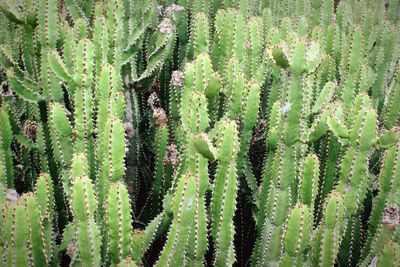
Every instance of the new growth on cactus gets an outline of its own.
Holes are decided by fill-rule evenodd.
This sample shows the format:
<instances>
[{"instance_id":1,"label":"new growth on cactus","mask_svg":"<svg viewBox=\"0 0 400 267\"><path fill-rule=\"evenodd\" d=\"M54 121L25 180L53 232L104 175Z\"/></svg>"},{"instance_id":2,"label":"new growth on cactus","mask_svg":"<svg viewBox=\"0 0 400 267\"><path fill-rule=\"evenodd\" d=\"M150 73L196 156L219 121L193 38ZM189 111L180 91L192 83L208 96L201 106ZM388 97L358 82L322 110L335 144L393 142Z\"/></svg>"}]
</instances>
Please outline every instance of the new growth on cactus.
<instances>
[{"instance_id":1,"label":"new growth on cactus","mask_svg":"<svg viewBox=\"0 0 400 267\"><path fill-rule=\"evenodd\" d=\"M396 0L381 1L373 0L190 0L0 0L0 266L282 266L384 266L400 266L400 2Z\"/></svg>"}]
</instances>

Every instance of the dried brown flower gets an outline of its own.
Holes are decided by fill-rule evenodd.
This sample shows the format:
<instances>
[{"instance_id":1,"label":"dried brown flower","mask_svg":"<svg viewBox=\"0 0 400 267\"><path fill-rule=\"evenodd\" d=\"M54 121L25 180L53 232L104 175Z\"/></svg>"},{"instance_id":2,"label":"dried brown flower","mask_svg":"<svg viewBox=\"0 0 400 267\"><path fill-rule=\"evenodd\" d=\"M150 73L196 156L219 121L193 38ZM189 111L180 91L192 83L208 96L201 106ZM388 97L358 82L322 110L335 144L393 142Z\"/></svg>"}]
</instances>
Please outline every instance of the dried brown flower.
<instances>
[{"instance_id":1,"label":"dried brown flower","mask_svg":"<svg viewBox=\"0 0 400 267\"><path fill-rule=\"evenodd\" d=\"M178 165L179 161L179 152L176 146L177 145L172 144L167 147L165 157L164 155L163 164L166 165L171 165L174 167L176 167Z\"/></svg>"},{"instance_id":2,"label":"dried brown flower","mask_svg":"<svg viewBox=\"0 0 400 267\"><path fill-rule=\"evenodd\" d=\"M391 204L385 207L383 215L382 220L383 225L387 228L391 230L395 230L399 224L400 222L400 214L399 207L395 204Z\"/></svg>"}]
</instances>

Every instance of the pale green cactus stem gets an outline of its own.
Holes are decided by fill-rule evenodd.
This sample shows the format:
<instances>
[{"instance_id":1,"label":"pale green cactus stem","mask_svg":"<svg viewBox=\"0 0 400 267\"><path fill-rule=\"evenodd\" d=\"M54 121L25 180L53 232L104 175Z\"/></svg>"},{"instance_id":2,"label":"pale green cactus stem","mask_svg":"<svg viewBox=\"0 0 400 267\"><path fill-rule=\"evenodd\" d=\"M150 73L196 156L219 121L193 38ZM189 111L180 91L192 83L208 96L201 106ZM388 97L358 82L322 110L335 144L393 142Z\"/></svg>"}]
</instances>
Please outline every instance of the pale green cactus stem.
<instances>
[{"instance_id":1,"label":"pale green cactus stem","mask_svg":"<svg viewBox=\"0 0 400 267\"><path fill-rule=\"evenodd\" d=\"M384 108L384 123L387 128L390 128L395 125L398 120L399 120L400 108L398 104L400 100L400 73L399 75L398 73L396 82L389 95L389 98Z\"/></svg>"},{"instance_id":2,"label":"pale green cactus stem","mask_svg":"<svg viewBox=\"0 0 400 267\"><path fill-rule=\"evenodd\" d=\"M131 67L130 74L132 79L135 80L137 79L139 75L138 71L139 71L136 67L142 46L146 42L145 38L146 30L149 28L153 28L157 25L153 25L157 22L156 1L151 0L141 1L140 5L136 5L135 3L124 2L130 7L125 7L125 14L129 9L129 14L130 16L128 22L125 21L125 26L126 30L124 34L123 44L122 65L130 63Z\"/></svg>"},{"instance_id":3,"label":"pale green cactus stem","mask_svg":"<svg viewBox=\"0 0 400 267\"><path fill-rule=\"evenodd\" d=\"M203 53L198 56L195 62L188 65L186 69L181 100L181 120L186 140L190 140L184 149L184 155L181 159L184 171L191 173L195 176L199 184L196 192L197 198L194 223L191 228L189 240L188 255L188 264L194 266L202 264L207 248L207 217L204 194L209 187L208 160L215 160L215 152L209 138L204 132L209 126L208 103L217 93L219 89L219 79L212 71L211 61L207 53Z\"/></svg>"},{"instance_id":4,"label":"pale green cactus stem","mask_svg":"<svg viewBox=\"0 0 400 267\"><path fill-rule=\"evenodd\" d=\"M266 145L268 148L266 155L262 175L262 183L259 188L260 192L261 190L258 200L258 208L257 227L257 231L261 232L263 228L263 222L265 221L266 211L266 202L267 202L271 179L270 174L270 170L273 164L275 156L274 152L276 151L278 144L278 132L282 127L283 119L282 121L282 116L279 115L280 105L279 101L276 101L273 106L271 110L268 124L269 126L269 131L266 140Z\"/></svg>"},{"instance_id":5,"label":"pale green cactus stem","mask_svg":"<svg viewBox=\"0 0 400 267\"><path fill-rule=\"evenodd\" d=\"M238 149L238 132L236 122L228 120L222 121L216 137L217 139L218 166L215 179L213 186L213 192L211 204L212 218L212 222L211 235L215 241L216 247L214 264L217 266L227 265L230 266L236 261L233 243L234 229L233 218L236 207L237 183L237 175L236 164Z\"/></svg>"},{"instance_id":6,"label":"pale green cactus stem","mask_svg":"<svg viewBox=\"0 0 400 267\"><path fill-rule=\"evenodd\" d=\"M5 243L4 247L5 249L5 253L3 257L4 266L29 266L30 262L30 252L28 248L27 244L29 237L29 228L25 206L19 204L14 202L7 205L6 214L5 212L4 231Z\"/></svg>"},{"instance_id":7,"label":"pale green cactus stem","mask_svg":"<svg viewBox=\"0 0 400 267\"><path fill-rule=\"evenodd\" d=\"M195 14L191 27L191 33L189 41L189 45L187 47L187 54L186 56L188 60L197 58L200 54L208 52L209 48L210 37L208 19L204 13L200 12Z\"/></svg>"},{"instance_id":8,"label":"pale green cactus stem","mask_svg":"<svg viewBox=\"0 0 400 267\"><path fill-rule=\"evenodd\" d=\"M360 266L368 266L368 264L371 260L372 257L377 256L382 249L387 243L391 241L396 231L399 227L400 221L400 211L399 206L395 203L389 201L389 204L385 208L382 214L381 220L381 224L375 236L373 242L372 240L371 248L368 255ZM397 195L396 203L399 203L399 199ZM394 194L398 194L397 192Z\"/></svg>"},{"instance_id":9,"label":"pale green cactus stem","mask_svg":"<svg viewBox=\"0 0 400 267\"><path fill-rule=\"evenodd\" d=\"M94 178L94 140L93 138L94 128L92 116L93 116L93 99L91 86L93 82L94 58L94 47L91 41L83 39L78 44L76 52L76 64L74 76L74 80L78 81L79 85L83 88L75 90L73 99L74 109L74 128L76 136L75 143L75 151L79 153L84 153L88 159L90 174L90 178Z\"/></svg>"},{"instance_id":10,"label":"pale green cactus stem","mask_svg":"<svg viewBox=\"0 0 400 267\"><path fill-rule=\"evenodd\" d=\"M0 182L5 185L9 188L12 188L14 184L13 171L13 162L11 149L12 135L12 131L9 119L8 113L3 107L0 110L0 178L1 178Z\"/></svg>"},{"instance_id":11,"label":"pale green cactus stem","mask_svg":"<svg viewBox=\"0 0 400 267\"><path fill-rule=\"evenodd\" d=\"M71 207L74 217L74 225L76 233L76 239L79 258L83 266L99 266L101 261L100 250L101 245L100 240L99 230L95 220L95 217L97 209L97 202L94 193L93 185L88 177L83 176L75 179L72 189Z\"/></svg>"},{"instance_id":12,"label":"pale green cactus stem","mask_svg":"<svg viewBox=\"0 0 400 267\"><path fill-rule=\"evenodd\" d=\"M309 154L305 159L302 168L302 176L299 185L299 199L303 205L307 205L312 212L314 210L314 206L318 191L319 185L318 186L319 180L320 166L319 161L317 156L313 154Z\"/></svg>"},{"instance_id":13,"label":"pale green cactus stem","mask_svg":"<svg viewBox=\"0 0 400 267\"><path fill-rule=\"evenodd\" d=\"M385 93L384 88L385 84L388 78L386 74L391 64L389 63L399 56L395 56L396 42L396 36L398 36L398 30L391 25L387 23L382 22L383 27L380 33L380 49L382 49L378 52L376 60L376 73L383 75L378 75L372 87L372 98L374 103L374 107L378 107L379 111L381 109L384 102L384 97Z\"/></svg>"},{"instance_id":14,"label":"pale green cactus stem","mask_svg":"<svg viewBox=\"0 0 400 267\"><path fill-rule=\"evenodd\" d=\"M164 17L163 19L157 27L158 31L156 35L156 44L155 48L149 52L148 60L147 58L148 63L146 68L140 76L136 80L136 82L140 82L148 78L152 75L158 71L163 64L166 59L170 56L173 50L175 42L175 37L176 27L175 22L172 18L168 17Z\"/></svg>"},{"instance_id":15,"label":"pale green cactus stem","mask_svg":"<svg viewBox=\"0 0 400 267\"><path fill-rule=\"evenodd\" d=\"M162 197L165 193L166 190L163 190L163 183L165 176L164 163L164 159L168 143L169 133L167 125L165 120L163 120L167 118L161 118L162 114L158 114L156 119L156 123L161 123L157 127L157 132L155 136L156 150L156 162L154 180L152 191L152 211L158 213ZM155 110L155 114L157 113Z\"/></svg>"},{"instance_id":16,"label":"pale green cactus stem","mask_svg":"<svg viewBox=\"0 0 400 267\"><path fill-rule=\"evenodd\" d=\"M10 68L6 72L7 78L11 86L16 93L17 94L23 99L29 102L36 103L41 100L42 100L42 97L39 92L39 86L37 83L23 77L19 77L19 75L17 75L16 71Z\"/></svg>"},{"instance_id":17,"label":"pale green cactus stem","mask_svg":"<svg viewBox=\"0 0 400 267\"><path fill-rule=\"evenodd\" d=\"M116 183L112 184L108 192L106 218L107 216L107 223L108 245L108 251L112 265L116 265L124 259L126 259L132 255L132 229L131 209L129 196L125 186L121 182Z\"/></svg>"},{"instance_id":18,"label":"pale green cactus stem","mask_svg":"<svg viewBox=\"0 0 400 267\"><path fill-rule=\"evenodd\" d=\"M336 190L337 191L342 193L345 200L346 210L346 214L348 218L356 212L361 201L365 196L368 184L367 178L365 175L367 171L367 154L372 147L376 144L377 140L376 134L377 124L376 113L371 109L365 108L360 110L355 118L352 129L349 131L348 138L351 144L344 156L341 164L340 173L340 180Z\"/></svg>"},{"instance_id":19,"label":"pale green cactus stem","mask_svg":"<svg viewBox=\"0 0 400 267\"><path fill-rule=\"evenodd\" d=\"M359 82L357 79L357 73L360 68L360 59L363 52L363 42L362 44L363 37L363 33L361 27L354 27L353 34L351 44L351 48L349 52L348 66L346 66L346 71L347 75L342 91L343 92L342 97L344 105L347 109L351 106L357 92L357 85Z\"/></svg>"},{"instance_id":20,"label":"pale green cactus stem","mask_svg":"<svg viewBox=\"0 0 400 267\"><path fill-rule=\"evenodd\" d=\"M209 118L207 108L207 100L205 96L205 92L212 72L211 60L207 54L201 54L194 63L187 65L185 70L184 85L181 97L180 113L182 126L186 134L193 132L195 133L205 131L209 124ZM199 113L192 112L197 109Z\"/></svg>"},{"instance_id":21,"label":"pale green cactus stem","mask_svg":"<svg viewBox=\"0 0 400 267\"><path fill-rule=\"evenodd\" d=\"M265 216L264 221L257 222L262 224L259 243L255 247L253 257L254 266L263 266L268 262L279 262L281 246L279 246L284 224L287 216L290 210L292 193L291 190L291 185L293 181L295 172L293 149L280 143L276 152L271 166L270 174L270 185L265 207Z\"/></svg>"},{"instance_id":22,"label":"pale green cactus stem","mask_svg":"<svg viewBox=\"0 0 400 267\"><path fill-rule=\"evenodd\" d=\"M73 154L73 130L70 122L66 114L66 110L60 103L55 103L50 105L50 111L49 122L51 126L51 132L53 151L57 161L59 163L61 168L68 168L70 167Z\"/></svg>"},{"instance_id":23,"label":"pale green cactus stem","mask_svg":"<svg viewBox=\"0 0 400 267\"><path fill-rule=\"evenodd\" d=\"M245 77L244 73L240 72L234 79L231 86L228 85L226 89L225 88L225 92L229 99L227 105L226 103L229 114L230 119L234 119L238 118L241 110L241 105L245 95L247 87L246 84L247 81ZM234 73L232 73L233 77Z\"/></svg>"},{"instance_id":24,"label":"pale green cactus stem","mask_svg":"<svg viewBox=\"0 0 400 267\"><path fill-rule=\"evenodd\" d=\"M378 255L376 256L368 263L359 266L374 266L378 267L393 266L398 266L400 263L399 259L400 253L400 247L397 241L389 241L383 245L384 246L379 249L381 249Z\"/></svg>"},{"instance_id":25,"label":"pale green cactus stem","mask_svg":"<svg viewBox=\"0 0 400 267\"><path fill-rule=\"evenodd\" d=\"M95 57L95 76L97 80L102 76L101 74L102 70L102 66L104 66L108 63L109 45L109 39L108 30L105 17L101 15L97 15L99 16L95 16L94 22L93 35L92 39L94 44L98 44L94 46L95 52L94 51ZM65 47L64 52L65 54Z\"/></svg>"},{"instance_id":26,"label":"pale green cactus stem","mask_svg":"<svg viewBox=\"0 0 400 267\"><path fill-rule=\"evenodd\" d=\"M75 23L78 19L86 18L87 20L86 15L83 9L83 6L81 6L74 0L66 0L65 3L66 6L71 16ZM94 1L89 1L85 4L85 8L86 8L90 7L93 2ZM91 11L89 10L88 10L89 12Z\"/></svg>"},{"instance_id":27,"label":"pale green cactus stem","mask_svg":"<svg viewBox=\"0 0 400 267\"><path fill-rule=\"evenodd\" d=\"M286 227L285 232L283 236L283 252L278 266L302 266L303 256L304 251L307 247L310 237L310 232L312 224L310 210L306 205L299 204L293 208L289 216Z\"/></svg>"},{"instance_id":28,"label":"pale green cactus stem","mask_svg":"<svg viewBox=\"0 0 400 267\"><path fill-rule=\"evenodd\" d=\"M245 165L245 161L248 160L247 157L250 145L251 137L258 118L259 105L260 101L260 85L257 83L251 83L246 93L245 100L245 104L242 115L242 127L240 135L240 145L237 158L237 162L238 174L242 176L244 169ZM248 180L249 187L250 185L254 191L256 188L257 184L253 181Z\"/></svg>"},{"instance_id":29,"label":"pale green cactus stem","mask_svg":"<svg viewBox=\"0 0 400 267\"><path fill-rule=\"evenodd\" d=\"M80 153L75 153L72 159L70 171L71 184L73 184L74 179L83 176L88 176L89 172L88 167L88 163L86 158L84 154Z\"/></svg>"},{"instance_id":30,"label":"pale green cactus stem","mask_svg":"<svg viewBox=\"0 0 400 267\"><path fill-rule=\"evenodd\" d=\"M102 217L103 212L103 206L105 202L110 183L121 181L125 172L124 160L125 156L125 135L122 121L116 117L110 116L106 122L102 133L100 133L99 137L101 141L97 144L97 155L105 160L101 161L98 171L96 186L100 217Z\"/></svg>"},{"instance_id":31,"label":"pale green cactus stem","mask_svg":"<svg viewBox=\"0 0 400 267\"><path fill-rule=\"evenodd\" d=\"M222 73L227 62L232 56L236 57L240 63L244 63L245 53L245 37L246 33L245 24L245 17L238 11L234 9L227 9L225 10L218 10L216 15L215 22L216 33L214 37L214 42L213 49L211 53L214 66Z\"/></svg>"},{"instance_id":32,"label":"pale green cactus stem","mask_svg":"<svg viewBox=\"0 0 400 267\"><path fill-rule=\"evenodd\" d=\"M345 227L345 207L343 197L338 193L333 191L327 198L324 209L323 221L317 228L312 240L312 245L310 257L312 266L321 266L326 267L334 265L339 249L342 237Z\"/></svg>"},{"instance_id":33,"label":"pale green cactus stem","mask_svg":"<svg viewBox=\"0 0 400 267\"><path fill-rule=\"evenodd\" d=\"M243 44L245 49L246 59L245 69L247 77L254 79L261 83L263 82L265 77L263 59L264 54L263 51L264 37L262 33L263 29L262 20L260 17L251 17L248 21L248 28L246 32L246 39Z\"/></svg>"},{"instance_id":34,"label":"pale green cactus stem","mask_svg":"<svg viewBox=\"0 0 400 267\"><path fill-rule=\"evenodd\" d=\"M44 251L46 258L47 263L53 258L55 253L54 249L55 243L53 229L53 224L56 224L57 220L57 215L55 212L55 200L53 183L50 175L46 174L41 174L37 180L35 191L35 196L40 213L40 219L42 235ZM37 231L37 229L34 230Z\"/></svg>"},{"instance_id":35,"label":"pale green cactus stem","mask_svg":"<svg viewBox=\"0 0 400 267\"><path fill-rule=\"evenodd\" d=\"M167 230L172 219L167 212L164 211L159 214L151 221L149 223L143 233L143 239L142 243L141 256L143 256L145 252L149 249L151 245L159 234L164 232L165 224L167 227L166 226ZM169 200L171 199L170 197Z\"/></svg>"},{"instance_id":36,"label":"pale green cactus stem","mask_svg":"<svg viewBox=\"0 0 400 267\"><path fill-rule=\"evenodd\" d=\"M132 241L131 246L132 251L131 258L136 261L140 262L142 255L144 243L144 232L143 230L135 229L132 232Z\"/></svg>"},{"instance_id":37,"label":"pale green cactus stem","mask_svg":"<svg viewBox=\"0 0 400 267\"><path fill-rule=\"evenodd\" d=\"M123 5L121 0L114 0L109 2L108 0L106 10L107 18L109 35L108 39L112 48L112 61L115 67L116 73L120 74L122 65L122 46L124 30L124 20L123 22L124 14Z\"/></svg>"},{"instance_id":38,"label":"pale green cactus stem","mask_svg":"<svg viewBox=\"0 0 400 267\"><path fill-rule=\"evenodd\" d=\"M44 231L46 226L46 221L42 219L39 208L38 203L35 197L32 193L27 193L22 196L21 201L21 205L26 209L27 213L27 221L29 229L29 250L32 257L32 262L34 266L44 266L50 264L51 254L46 253L51 252L49 248L46 248L46 245L48 245Z\"/></svg>"},{"instance_id":39,"label":"pale green cactus stem","mask_svg":"<svg viewBox=\"0 0 400 267\"><path fill-rule=\"evenodd\" d=\"M286 114L287 118L287 124L285 130L285 145L291 146L300 139L300 121L302 105L303 94L302 83L302 79L301 77L305 70L306 62L306 49L304 41L298 41L295 45L292 57L291 64L292 75L289 88L287 102L289 103L290 107Z\"/></svg>"},{"instance_id":40,"label":"pale green cactus stem","mask_svg":"<svg viewBox=\"0 0 400 267\"><path fill-rule=\"evenodd\" d=\"M38 6L38 27L39 41L41 45L41 65L40 76L42 83L43 89L43 93L46 100L51 100L60 101L63 97L62 90L58 80L54 74L50 71L49 67L49 63L47 59L47 53L50 48L52 50L56 48L57 41L59 38L58 23L58 0L40 0Z\"/></svg>"},{"instance_id":41,"label":"pale green cactus stem","mask_svg":"<svg viewBox=\"0 0 400 267\"><path fill-rule=\"evenodd\" d=\"M74 148L73 143L73 137L74 133L69 119L66 114L66 110L61 104L57 103L50 104L49 116L50 134L52 147L56 162L61 169L61 178L63 187L63 191L66 196L70 196L71 190L71 184L70 178L68 173L68 169L70 168L73 155Z\"/></svg>"},{"instance_id":42,"label":"pale green cactus stem","mask_svg":"<svg viewBox=\"0 0 400 267\"><path fill-rule=\"evenodd\" d=\"M184 174L179 180L174 196L172 205L173 219L168 234L167 241L155 266L177 266L183 264L184 256L187 249L186 241L194 219L196 203L196 193L198 186L198 181L196 181L194 176L190 174Z\"/></svg>"},{"instance_id":43,"label":"pale green cactus stem","mask_svg":"<svg viewBox=\"0 0 400 267\"><path fill-rule=\"evenodd\" d=\"M371 213L369 221L368 238L364 246L363 251L362 257L366 258L371 248L371 246L376 235L380 230L382 226L381 222L385 206L394 200L393 197L395 193L399 190L400 183L396 179L400 174L400 141L397 141L396 145L388 149L384 157L384 161L382 167L379 177L379 193L375 199L374 207Z\"/></svg>"}]
</instances>

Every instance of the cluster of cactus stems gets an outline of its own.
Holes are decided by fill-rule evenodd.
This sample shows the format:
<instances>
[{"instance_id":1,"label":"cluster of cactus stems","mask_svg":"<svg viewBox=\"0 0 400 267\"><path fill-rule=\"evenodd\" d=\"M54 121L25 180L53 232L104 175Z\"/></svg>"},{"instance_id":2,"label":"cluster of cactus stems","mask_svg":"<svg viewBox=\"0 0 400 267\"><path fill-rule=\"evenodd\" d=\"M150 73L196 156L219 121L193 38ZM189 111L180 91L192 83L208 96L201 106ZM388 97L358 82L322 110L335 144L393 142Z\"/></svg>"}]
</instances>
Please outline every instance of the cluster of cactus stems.
<instances>
[{"instance_id":1,"label":"cluster of cactus stems","mask_svg":"<svg viewBox=\"0 0 400 267\"><path fill-rule=\"evenodd\" d=\"M254 0L214 1L192 0L0 0L0 208L0 266L341 266L400 266L400 2L396 0Z\"/></svg>"}]
</instances>

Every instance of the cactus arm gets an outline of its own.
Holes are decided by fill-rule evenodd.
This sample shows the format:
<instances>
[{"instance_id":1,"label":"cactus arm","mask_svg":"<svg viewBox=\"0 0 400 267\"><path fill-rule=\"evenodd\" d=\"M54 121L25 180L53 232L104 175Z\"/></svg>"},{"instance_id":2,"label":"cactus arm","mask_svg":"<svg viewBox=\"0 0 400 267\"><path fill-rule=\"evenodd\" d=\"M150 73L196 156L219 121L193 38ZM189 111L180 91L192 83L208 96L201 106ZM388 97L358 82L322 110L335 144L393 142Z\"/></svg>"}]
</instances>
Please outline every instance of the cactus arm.
<instances>
[{"instance_id":1,"label":"cactus arm","mask_svg":"<svg viewBox=\"0 0 400 267\"><path fill-rule=\"evenodd\" d=\"M167 241L155 266L175 266L183 263L183 259L186 249L186 242L189 231L194 218L194 211L197 199L195 199L197 186L194 176L187 174L182 176L177 187L173 203L173 212L174 216L172 224L169 231Z\"/></svg>"},{"instance_id":2,"label":"cactus arm","mask_svg":"<svg viewBox=\"0 0 400 267\"><path fill-rule=\"evenodd\" d=\"M324 266L332 266L336 259L341 241L341 237L344 231L345 219L345 212L344 201L340 194L335 191L328 196L324 206L323 224L319 225L312 241L312 245L311 256L313 265Z\"/></svg>"},{"instance_id":3,"label":"cactus arm","mask_svg":"<svg viewBox=\"0 0 400 267\"><path fill-rule=\"evenodd\" d=\"M77 1L78 0L66 0L65 3L69 12L71 15L71 16L74 21L78 19L83 17L84 15L84 13L82 9Z\"/></svg>"},{"instance_id":4,"label":"cactus arm","mask_svg":"<svg viewBox=\"0 0 400 267\"><path fill-rule=\"evenodd\" d=\"M353 100L356 92L356 85L357 81L355 77L359 67L362 50L362 45L363 33L361 28L356 27L353 32L353 37L351 49L350 54L348 70L348 75L346 78L346 82L343 89L343 94L342 98L345 105L347 107L351 106Z\"/></svg>"},{"instance_id":5,"label":"cactus arm","mask_svg":"<svg viewBox=\"0 0 400 267\"><path fill-rule=\"evenodd\" d=\"M314 204L318 192L319 184L318 186L319 178L319 161L317 155L311 154L305 158L303 165L303 170L301 182L299 186L299 196L302 204L307 205L312 211L314 208Z\"/></svg>"},{"instance_id":6,"label":"cactus arm","mask_svg":"<svg viewBox=\"0 0 400 267\"><path fill-rule=\"evenodd\" d=\"M157 128L157 132L155 136L156 148L156 163L153 187L152 190L152 202L153 202L152 206L153 212L158 212L161 201L161 197L164 193L163 190L162 185L164 177L164 166L163 161L166 153L166 149L168 144L168 134L169 134L167 125L164 124Z\"/></svg>"},{"instance_id":7,"label":"cactus arm","mask_svg":"<svg viewBox=\"0 0 400 267\"><path fill-rule=\"evenodd\" d=\"M33 259L33 264L36 266L43 266L49 263L50 260L49 255L45 255L46 250L45 246L43 229L41 217L39 211L39 207L37 202L32 193L28 195L24 195L24 200L22 200L24 204L25 208L27 212L27 220L29 227L29 239L30 249Z\"/></svg>"},{"instance_id":8,"label":"cactus arm","mask_svg":"<svg viewBox=\"0 0 400 267\"><path fill-rule=\"evenodd\" d=\"M245 164L245 159L247 156L250 144L250 139L257 121L260 99L260 87L257 83L252 83L249 87L248 93L246 97L246 105L243 112L243 127L241 131L240 140L240 145L238 154L237 165L239 175L243 173L243 169Z\"/></svg>"},{"instance_id":9,"label":"cactus arm","mask_svg":"<svg viewBox=\"0 0 400 267\"><path fill-rule=\"evenodd\" d=\"M29 228L27 220L27 216L25 208L21 204L15 207L13 234L13 238L15 249L15 256L14 254L15 263L14 261L15 266L28 266L29 258L29 253L27 243L29 236Z\"/></svg>"},{"instance_id":10,"label":"cactus arm","mask_svg":"<svg viewBox=\"0 0 400 267\"><path fill-rule=\"evenodd\" d=\"M398 107L400 106L395 103L399 103L400 99L400 75L398 75L397 81L395 86L391 92L389 96L389 98L384 110L384 123L387 128L390 128L395 125L395 124L399 119L400 108Z\"/></svg>"},{"instance_id":11,"label":"cactus arm","mask_svg":"<svg viewBox=\"0 0 400 267\"><path fill-rule=\"evenodd\" d=\"M74 80L72 75L64 64L60 56L54 51L50 51L48 54L48 61L49 65L52 70L57 76L59 79L67 83L67 84L72 83L73 85L74 81Z\"/></svg>"},{"instance_id":12,"label":"cactus arm","mask_svg":"<svg viewBox=\"0 0 400 267\"><path fill-rule=\"evenodd\" d=\"M50 48L55 48L58 37L58 0L40 0L38 7L39 12L38 15L39 39L41 44Z\"/></svg>"},{"instance_id":13,"label":"cactus arm","mask_svg":"<svg viewBox=\"0 0 400 267\"><path fill-rule=\"evenodd\" d=\"M130 212L131 211L128 192L122 183L114 183L110 188L107 200L107 226L109 238L108 250L111 258L111 262L114 266L123 259L125 259L131 255L132 245L131 227L132 223Z\"/></svg>"},{"instance_id":14,"label":"cactus arm","mask_svg":"<svg viewBox=\"0 0 400 267\"><path fill-rule=\"evenodd\" d=\"M209 48L209 44L210 40L208 19L204 13L198 12L200 13L195 14L191 27L191 33L187 50L188 50L186 57L189 59L193 59L202 53L208 52Z\"/></svg>"},{"instance_id":15,"label":"cactus arm","mask_svg":"<svg viewBox=\"0 0 400 267\"><path fill-rule=\"evenodd\" d=\"M309 209L307 206L299 204L299 205L293 208L289 216L283 239L283 253L280 261L279 266L301 266L302 262L302 255L308 244L310 236L310 224L311 226L310 218L311 218Z\"/></svg>"},{"instance_id":16,"label":"cactus arm","mask_svg":"<svg viewBox=\"0 0 400 267\"><path fill-rule=\"evenodd\" d=\"M16 76L13 70L9 69L8 69L6 73L7 73L7 78L12 88L19 96L25 100L30 102L35 103L39 102L42 98L39 92L39 89L36 84L31 84L28 80L24 79L22 80Z\"/></svg>"},{"instance_id":17,"label":"cactus arm","mask_svg":"<svg viewBox=\"0 0 400 267\"><path fill-rule=\"evenodd\" d=\"M74 223L76 228L77 242L79 257L82 262L83 266L91 266L100 264L100 241L99 230L94 218L97 209L97 205L92 184L88 177L82 176L74 181L72 192L71 207L74 214Z\"/></svg>"},{"instance_id":18,"label":"cactus arm","mask_svg":"<svg viewBox=\"0 0 400 267\"><path fill-rule=\"evenodd\" d=\"M4 108L1 108L0 111L0 157L1 155L0 162L4 177L1 182L5 184L8 188L12 188L14 184L13 166L13 162L11 149L12 135L12 131L8 114Z\"/></svg>"}]
</instances>

